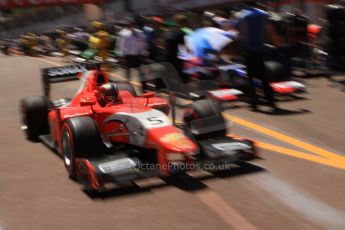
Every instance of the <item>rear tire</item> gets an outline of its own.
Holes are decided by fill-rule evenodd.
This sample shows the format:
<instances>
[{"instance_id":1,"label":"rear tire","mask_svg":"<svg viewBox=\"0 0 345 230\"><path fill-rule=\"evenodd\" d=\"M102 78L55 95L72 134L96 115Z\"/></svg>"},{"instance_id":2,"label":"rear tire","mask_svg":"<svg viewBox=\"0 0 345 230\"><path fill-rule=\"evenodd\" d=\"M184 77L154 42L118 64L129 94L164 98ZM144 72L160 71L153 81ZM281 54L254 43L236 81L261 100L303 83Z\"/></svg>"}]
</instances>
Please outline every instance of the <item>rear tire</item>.
<instances>
[{"instance_id":1,"label":"rear tire","mask_svg":"<svg viewBox=\"0 0 345 230\"><path fill-rule=\"evenodd\" d=\"M208 99L202 99L204 100L200 100L196 101L189 105L185 107L183 116L184 122L189 128L191 127L191 123L193 120L206 118L214 116L221 116L223 119L224 124L226 122L225 121L221 113L222 110L221 110L220 106ZM205 136L225 136L227 131L226 129L211 133L209 133Z\"/></svg>"},{"instance_id":2,"label":"rear tire","mask_svg":"<svg viewBox=\"0 0 345 230\"><path fill-rule=\"evenodd\" d=\"M211 101L207 99L202 99L204 100L200 100L193 102L193 103L186 106L184 110L184 121L189 127L191 121L197 119L205 118L213 116L218 115L220 114L220 110L218 106Z\"/></svg>"},{"instance_id":3,"label":"rear tire","mask_svg":"<svg viewBox=\"0 0 345 230\"><path fill-rule=\"evenodd\" d=\"M22 118L22 126L25 131L26 135L28 139L37 139L38 136L49 133L48 116L48 100L43 96L32 96L21 99L20 106Z\"/></svg>"},{"instance_id":4,"label":"rear tire","mask_svg":"<svg viewBox=\"0 0 345 230\"><path fill-rule=\"evenodd\" d=\"M76 174L75 169L75 158L84 158L88 159L95 156L102 154L104 151L104 147L98 127L94 120L90 117L74 117L68 119L64 124L62 129L61 144L61 148L63 160L66 168L71 179L75 179Z\"/></svg>"}]
</instances>

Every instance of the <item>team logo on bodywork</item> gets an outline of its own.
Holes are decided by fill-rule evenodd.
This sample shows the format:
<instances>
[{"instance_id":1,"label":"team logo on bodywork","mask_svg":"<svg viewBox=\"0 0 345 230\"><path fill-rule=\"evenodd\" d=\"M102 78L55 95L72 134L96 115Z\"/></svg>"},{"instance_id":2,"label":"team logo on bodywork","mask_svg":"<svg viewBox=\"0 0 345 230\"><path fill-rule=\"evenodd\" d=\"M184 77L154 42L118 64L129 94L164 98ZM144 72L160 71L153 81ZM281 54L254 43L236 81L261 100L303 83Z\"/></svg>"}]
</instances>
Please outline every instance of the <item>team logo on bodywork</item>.
<instances>
[{"instance_id":1,"label":"team logo on bodywork","mask_svg":"<svg viewBox=\"0 0 345 230\"><path fill-rule=\"evenodd\" d=\"M57 77L59 76L74 75L78 73L85 72L88 70L83 66L79 65L72 65L70 66L61 67L51 68L47 69L47 75L51 77Z\"/></svg>"}]
</instances>

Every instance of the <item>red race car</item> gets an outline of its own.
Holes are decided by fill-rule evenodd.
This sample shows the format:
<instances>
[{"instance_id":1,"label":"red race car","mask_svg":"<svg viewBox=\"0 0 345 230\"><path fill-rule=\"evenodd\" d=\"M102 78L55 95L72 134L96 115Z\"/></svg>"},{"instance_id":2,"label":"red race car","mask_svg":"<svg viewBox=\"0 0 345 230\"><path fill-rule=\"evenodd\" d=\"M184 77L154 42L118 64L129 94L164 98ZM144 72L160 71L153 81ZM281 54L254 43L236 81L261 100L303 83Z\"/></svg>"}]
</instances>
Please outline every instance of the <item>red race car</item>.
<instances>
[{"instance_id":1,"label":"red race car","mask_svg":"<svg viewBox=\"0 0 345 230\"><path fill-rule=\"evenodd\" d=\"M62 157L70 178L80 181L91 191L103 189L105 184L109 182L120 183L130 182L142 178L153 176L169 175L182 171L191 169L200 169L207 164L215 166L222 164L254 159L256 155L253 141L243 138L231 138L226 135L226 124L216 103L206 99L197 101L185 108L184 115L184 124L174 124L168 117L170 106L166 99L157 96L152 92L138 96L132 86L128 84L111 82L101 69L88 70L83 66L71 66L43 69L42 74L44 89L44 96L34 96L22 98L20 105L22 116L22 127L29 139L39 139ZM50 84L70 80L80 80L80 88L72 99L50 100Z\"/></svg>"}]
</instances>

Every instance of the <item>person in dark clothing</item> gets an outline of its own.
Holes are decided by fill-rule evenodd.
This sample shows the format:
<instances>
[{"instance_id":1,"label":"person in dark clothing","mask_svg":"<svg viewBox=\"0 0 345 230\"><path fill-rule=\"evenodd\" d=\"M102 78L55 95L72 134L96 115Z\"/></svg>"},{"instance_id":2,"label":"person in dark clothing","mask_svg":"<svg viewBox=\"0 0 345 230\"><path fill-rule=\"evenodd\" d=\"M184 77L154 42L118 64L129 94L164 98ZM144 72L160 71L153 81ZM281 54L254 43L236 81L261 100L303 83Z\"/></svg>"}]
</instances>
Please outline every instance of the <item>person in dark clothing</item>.
<instances>
[{"instance_id":1,"label":"person in dark clothing","mask_svg":"<svg viewBox=\"0 0 345 230\"><path fill-rule=\"evenodd\" d=\"M158 62L160 61L161 47L159 46L161 42L162 33L161 28L164 21L159 17L152 17L148 23L149 24L144 27L144 33L146 37L146 41L148 53L148 59L152 62Z\"/></svg>"},{"instance_id":2,"label":"person in dark clothing","mask_svg":"<svg viewBox=\"0 0 345 230\"><path fill-rule=\"evenodd\" d=\"M172 64L178 72L179 76L183 78L183 62L182 60L178 58L179 48L180 45L184 45L184 36L186 35L182 28L187 27L187 17L183 15L176 15L175 17L175 21L176 25L167 33L165 40L166 57L166 61Z\"/></svg>"},{"instance_id":3,"label":"person in dark clothing","mask_svg":"<svg viewBox=\"0 0 345 230\"><path fill-rule=\"evenodd\" d=\"M251 1L248 8L240 12L239 27L239 35L240 41L244 54L245 63L247 68L247 73L249 78L250 84L251 103L251 107L254 111L258 110L258 100L253 79L256 78L261 81L263 90L269 106L274 110L278 109L276 105L274 97L274 93L271 87L267 78L265 69L264 60L265 41L268 34L267 32L269 28L268 23L269 15L264 11L257 8L258 6L256 1Z\"/></svg>"}]
</instances>

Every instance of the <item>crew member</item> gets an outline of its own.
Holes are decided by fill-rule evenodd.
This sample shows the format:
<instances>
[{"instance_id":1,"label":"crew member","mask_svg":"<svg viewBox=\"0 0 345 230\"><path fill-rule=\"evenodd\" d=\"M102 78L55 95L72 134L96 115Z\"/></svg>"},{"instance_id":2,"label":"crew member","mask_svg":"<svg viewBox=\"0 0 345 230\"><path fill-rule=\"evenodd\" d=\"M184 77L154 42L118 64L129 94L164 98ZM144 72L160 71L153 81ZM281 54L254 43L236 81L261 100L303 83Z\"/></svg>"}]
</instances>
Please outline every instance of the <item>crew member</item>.
<instances>
[{"instance_id":1,"label":"crew member","mask_svg":"<svg viewBox=\"0 0 345 230\"><path fill-rule=\"evenodd\" d=\"M268 81L266 74L264 62L264 53L266 36L269 34L268 31L269 27L268 24L269 14L262 10L258 8L259 4L255 1L250 1L248 8L240 12L239 27L239 37L242 48L244 52L245 63L247 68L247 73L249 78L251 98L251 107L253 111L258 111L258 99L256 94L254 82L253 78L258 78L262 82L262 86L264 93L269 105L273 110L277 110L274 98L273 91Z\"/></svg>"},{"instance_id":2,"label":"crew member","mask_svg":"<svg viewBox=\"0 0 345 230\"><path fill-rule=\"evenodd\" d=\"M183 74L183 61L178 57L179 49L180 46L184 45L184 36L187 34L181 29L189 27L188 26L188 21L186 16L184 15L176 15L175 18L175 26L167 33L165 41L166 57L166 61L170 63L174 66L178 73L181 78L184 79Z\"/></svg>"},{"instance_id":3,"label":"crew member","mask_svg":"<svg viewBox=\"0 0 345 230\"><path fill-rule=\"evenodd\" d=\"M141 78L144 76L140 67L144 56L147 56L145 37L144 33L139 29L137 27L137 23L132 19L127 22L127 27L120 31L117 43L117 50L120 56L121 56L125 59L126 75L128 81L130 80L131 68L138 68L139 74Z\"/></svg>"}]
</instances>

